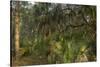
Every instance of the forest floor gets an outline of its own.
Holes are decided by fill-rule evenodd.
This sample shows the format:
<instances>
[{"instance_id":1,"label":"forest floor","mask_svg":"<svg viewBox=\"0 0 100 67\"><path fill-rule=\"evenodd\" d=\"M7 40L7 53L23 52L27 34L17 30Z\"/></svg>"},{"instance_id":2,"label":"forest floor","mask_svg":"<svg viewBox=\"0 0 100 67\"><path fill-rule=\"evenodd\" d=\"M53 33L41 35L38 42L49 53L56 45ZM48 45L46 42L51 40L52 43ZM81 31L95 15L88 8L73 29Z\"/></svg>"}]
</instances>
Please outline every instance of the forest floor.
<instances>
[{"instance_id":1,"label":"forest floor","mask_svg":"<svg viewBox=\"0 0 100 67\"><path fill-rule=\"evenodd\" d=\"M36 65L45 64L49 63L48 62L47 59L44 57L40 57L40 58L37 56L24 56L26 57L21 57L21 58L14 60L16 59L12 58L12 67L21 66Z\"/></svg>"}]
</instances>

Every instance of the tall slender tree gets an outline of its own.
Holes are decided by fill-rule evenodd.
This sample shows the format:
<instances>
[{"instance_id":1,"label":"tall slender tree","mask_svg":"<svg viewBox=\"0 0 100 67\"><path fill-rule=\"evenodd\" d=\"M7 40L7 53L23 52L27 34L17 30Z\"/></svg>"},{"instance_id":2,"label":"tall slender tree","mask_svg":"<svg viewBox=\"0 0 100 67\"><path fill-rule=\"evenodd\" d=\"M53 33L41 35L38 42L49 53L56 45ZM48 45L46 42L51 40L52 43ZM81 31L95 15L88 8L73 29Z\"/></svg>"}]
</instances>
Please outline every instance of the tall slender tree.
<instances>
[{"instance_id":1,"label":"tall slender tree","mask_svg":"<svg viewBox=\"0 0 100 67\"><path fill-rule=\"evenodd\" d=\"M15 18L15 45L16 55L16 59L19 51L19 46L20 48L19 43L19 24L20 20L19 15L19 1L16 2L16 8L15 6L16 11Z\"/></svg>"}]
</instances>

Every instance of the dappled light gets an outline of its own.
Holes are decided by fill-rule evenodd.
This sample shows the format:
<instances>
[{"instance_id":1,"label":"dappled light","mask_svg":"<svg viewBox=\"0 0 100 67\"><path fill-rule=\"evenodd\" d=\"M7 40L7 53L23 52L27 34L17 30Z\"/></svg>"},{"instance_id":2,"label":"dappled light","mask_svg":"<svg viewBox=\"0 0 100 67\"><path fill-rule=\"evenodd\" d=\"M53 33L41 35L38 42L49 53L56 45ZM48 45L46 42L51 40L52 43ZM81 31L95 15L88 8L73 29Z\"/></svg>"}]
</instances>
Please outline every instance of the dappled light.
<instances>
[{"instance_id":1,"label":"dappled light","mask_svg":"<svg viewBox=\"0 0 100 67\"><path fill-rule=\"evenodd\" d=\"M11 13L11 48L11 60L12 66L18 66L33 65L52 64L72 63L85 62L89 62L96 61L96 6L88 5L83 5L67 4L53 3L41 2L37 2L19 1L11 1L11 7L10 5Z\"/></svg>"}]
</instances>

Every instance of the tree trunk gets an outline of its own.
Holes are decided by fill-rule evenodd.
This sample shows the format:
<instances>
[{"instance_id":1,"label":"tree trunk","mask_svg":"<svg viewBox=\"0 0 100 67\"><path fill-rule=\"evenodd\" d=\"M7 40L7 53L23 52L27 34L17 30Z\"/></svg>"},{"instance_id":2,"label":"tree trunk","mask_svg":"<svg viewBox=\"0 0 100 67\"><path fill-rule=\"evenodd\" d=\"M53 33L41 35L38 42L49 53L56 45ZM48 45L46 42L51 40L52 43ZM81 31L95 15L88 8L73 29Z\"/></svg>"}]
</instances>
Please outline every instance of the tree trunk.
<instances>
[{"instance_id":1,"label":"tree trunk","mask_svg":"<svg viewBox=\"0 0 100 67\"><path fill-rule=\"evenodd\" d=\"M20 20L19 15L19 1L17 1L16 4L16 9L15 7L16 11L16 12L15 16L16 14L15 19L15 45L16 55L16 59L18 57L19 47L19 18Z\"/></svg>"}]
</instances>

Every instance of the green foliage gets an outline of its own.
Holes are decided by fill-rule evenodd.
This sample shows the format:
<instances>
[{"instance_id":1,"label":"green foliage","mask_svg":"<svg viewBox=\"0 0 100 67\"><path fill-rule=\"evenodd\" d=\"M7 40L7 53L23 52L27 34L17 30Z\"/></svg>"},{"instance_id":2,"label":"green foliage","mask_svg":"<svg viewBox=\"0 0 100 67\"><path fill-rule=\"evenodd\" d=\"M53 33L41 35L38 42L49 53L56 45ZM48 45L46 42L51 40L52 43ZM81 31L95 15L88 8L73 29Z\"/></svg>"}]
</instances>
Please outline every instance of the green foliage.
<instances>
[{"instance_id":1,"label":"green foliage","mask_svg":"<svg viewBox=\"0 0 100 67\"><path fill-rule=\"evenodd\" d=\"M84 60L84 62L86 61L95 61L96 59L96 8L95 6L79 5L73 5L67 4L69 5L64 4L48 3L38 3L32 4L28 2L26 2L20 1L20 47L22 48L20 53L22 57L29 56L31 56L32 60L34 60L34 63L32 64L41 64L43 63L42 60L46 60L44 61L49 64L60 63L66 63L79 62L83 62L81 59L87 58L89 59ZM12 26L14 27L15 20L14 13L15 8L13 7L11 8L13 8L12 13L13 11ZM15 33L14 29L13 28L12 34L13 32L13 37ZM16 3L16 2L13 2L13 6L17 4ZM88 15L89 19L87 17ZM14 40L14 37L13 38ZM83 56L85 57L82 57Z\"/></svg>"}]
</instances>

